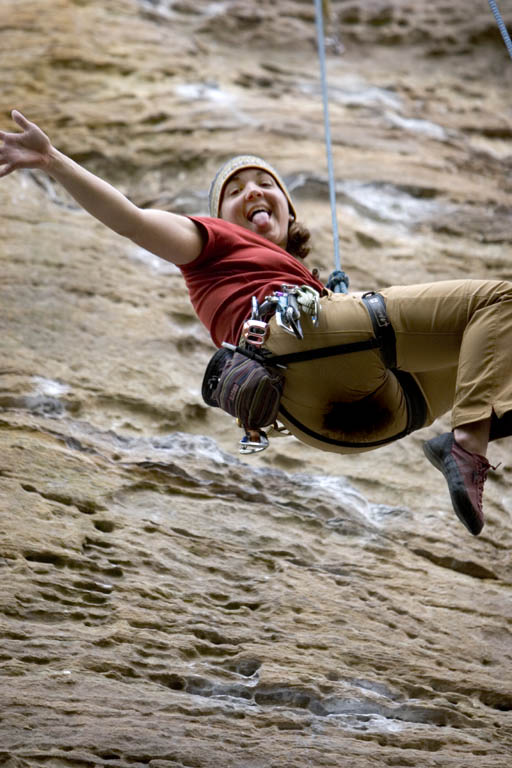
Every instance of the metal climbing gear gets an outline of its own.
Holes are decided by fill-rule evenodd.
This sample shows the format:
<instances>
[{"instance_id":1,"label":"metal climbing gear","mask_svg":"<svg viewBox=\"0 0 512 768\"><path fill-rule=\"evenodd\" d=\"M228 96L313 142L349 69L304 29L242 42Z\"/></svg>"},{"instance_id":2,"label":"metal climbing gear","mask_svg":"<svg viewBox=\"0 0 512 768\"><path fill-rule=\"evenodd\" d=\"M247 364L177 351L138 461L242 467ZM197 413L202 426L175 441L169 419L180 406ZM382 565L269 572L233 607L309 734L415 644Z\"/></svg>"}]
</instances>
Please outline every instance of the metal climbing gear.
<instances>
[{"instance_id":1,"label":"metal climbing gear","mask_svg":"<svg viewBox=\"0 0 512 768\"><path fill-rule=\"evenodd\" d=\"M317 290L310 286L304 285L297 288L297 301L303 313L311 316L313 325L317 328L320 309L320 295Z\"/></svg>"},{"instance_id":2,"label":"metal climbing gear","mask_svg":"<svg viewBox=\"0 0 512 768\"><path fill-rule=\"evenodd\" d=\"M240 447L239 452L244 455L248 455L261 452L269 446L269 441L266 433L262 430L258 430L258 436L259 440L255 441L251 435L247 432L244 434L239 443Z\"/></svg>"},{"instance_id":3,"label":"metal climbing gear","mask_svg":"<svg viewBox=\"0 0 512 768\"><path fill-rule=\"evenodd\" d=\"M283 284L280 291L275 291L272 295L265 297L265 302L261 305L260 309L262 316L275 311L277 325L287 332L295 336L302 341L303 333L300 321L300 308L298 300L298 287L293 285Z\"/></svg>"},{"instance_id":4,"label":"metal climbing gear","mask_svg":"<svg viewBox=\"0 0 512 768\"><path fill-rule=\"evenodd\" d=\"M251 352L251 349L260 350L269 335L268 323L262 320L262 316L275 314L277 325L287 332L292 334L299 339L303 339L303 333L300 321L301 312L310 316L313 324L317 325L320 308L318 291L311 287L283 284L280 291L275 291L272 295L265 297L264 303L260 306L256 297L252 296L252 307L251 318L244 323L242 336L246 344L245 351L238 347L239 351L251 357L255 362L263 352ZM269 445L268 437L262 429L248 429L239 418L239 425L244 428L245 432L239 443L240 454L247 455L264 451ZM223 348L231 349L232 345L224 344Z\"/></svg>"},{"instance_id":5,"label":"metal climbing gear","mask_svg":"<svg viewBox=\"0 0 512 768\"><path fill-rule=\"evenodd\" d=\"M261 320L261 311L257 299L254 295L252 298L252 307L251 318L244 323L242 334L243 337L246 342L256 347L261 347L268 337L269 333L268 323Z\"/></svg>"}]
</instances>

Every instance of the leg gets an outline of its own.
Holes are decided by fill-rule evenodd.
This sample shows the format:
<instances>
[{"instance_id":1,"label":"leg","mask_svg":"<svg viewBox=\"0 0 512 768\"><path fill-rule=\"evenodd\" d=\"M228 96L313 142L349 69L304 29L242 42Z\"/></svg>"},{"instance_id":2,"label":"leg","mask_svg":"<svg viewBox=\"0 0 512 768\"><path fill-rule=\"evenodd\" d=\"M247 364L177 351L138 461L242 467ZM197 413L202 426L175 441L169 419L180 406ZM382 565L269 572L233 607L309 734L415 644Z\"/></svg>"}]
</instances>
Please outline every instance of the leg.
<instances>
[{"instance_id":1,"label":"leg","mask_svg":"<svg viewBox=\"0 0 512 768\"><path fill-rule=\"evenodd\" d=\"M491 417L456 427L454 430L454 438L457 443L468 452L486 456L489 439L491 423Z\"/></svg>"},{"instance_id":2,"label":"leg","mask_svg":"<svg viewBox=\"0 0 512 768\"><path fill-rule=\"evenodd\" d=\"M413 286L396 287L384 290L389 315L397 337L398 366L414 373L426 372L457 365L457 377L452 415L452 425L454 429L488 419L494 412L499 419L512 409L512 356L510 352L512 345L512 284L502 281L484 281L460 280Z\"/></svg>"},{"instance_id":3,"label":"leg","mask_svg":"<svg viewBox=\"0 0 512 768\"><path fill-rule=\"evenodd\" d=\"M410 370L428 371L444 364L448 357L457 362L457 375L452 416L453 434L447 433L427 442L424 447L426 456L444 475L448 483L454 509L461 520L475 536L480 532L484 523L482 504L483 485L491 465L485 458L493 413L500 420L512 410L512 357L510 353L512 338L512 285L504 282L482 281L451 281L427 286L415 286L389 290L388 310L395 326L399 364Z\"/></svg>"}]
</instances>

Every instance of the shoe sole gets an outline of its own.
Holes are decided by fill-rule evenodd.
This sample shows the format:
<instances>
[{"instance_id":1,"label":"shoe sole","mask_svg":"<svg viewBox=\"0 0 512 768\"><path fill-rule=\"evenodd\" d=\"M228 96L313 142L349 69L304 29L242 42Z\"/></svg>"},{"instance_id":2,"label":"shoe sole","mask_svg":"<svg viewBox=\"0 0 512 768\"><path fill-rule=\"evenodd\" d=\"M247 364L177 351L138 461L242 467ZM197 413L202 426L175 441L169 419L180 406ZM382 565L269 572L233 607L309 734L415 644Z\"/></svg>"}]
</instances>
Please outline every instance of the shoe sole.
<instances>
[{"instance_id":1,"label":"shoe sole","mask_svg":"<svg viewBox=\"0 0 512 768\"><path fill-rule=\"evenodd\" d=\"M450 483L445 470L445 465L443 459L425 442L423 445L423 450L426 457L434 467L442 473L447 483L453 508L458 518L472 535L476 536L482 531L484 524L480 518L476 517L473 506L465 494L459 494L451 488Z\"/></svg>"}]
</instances>

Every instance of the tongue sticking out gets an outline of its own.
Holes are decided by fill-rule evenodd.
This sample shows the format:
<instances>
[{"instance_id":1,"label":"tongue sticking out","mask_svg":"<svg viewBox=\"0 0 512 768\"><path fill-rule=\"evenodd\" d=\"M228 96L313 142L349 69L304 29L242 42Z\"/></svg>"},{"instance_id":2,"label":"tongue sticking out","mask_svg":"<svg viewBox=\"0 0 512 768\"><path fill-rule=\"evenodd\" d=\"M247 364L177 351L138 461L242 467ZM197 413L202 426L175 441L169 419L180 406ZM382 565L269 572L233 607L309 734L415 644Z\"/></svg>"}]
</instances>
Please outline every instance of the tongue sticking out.
<instances>
[{"instance_id":1,"label":"tongue sticking out","mask_svg":"<svg viewBox=\"0 0 512 768\"><path fill-rule=\"evenodd\" d=\"M259 228L265 229L269 227L270 221L270 214L266 211L258 211L252 218L252 222Z\"/></svg>"}]
</instances>

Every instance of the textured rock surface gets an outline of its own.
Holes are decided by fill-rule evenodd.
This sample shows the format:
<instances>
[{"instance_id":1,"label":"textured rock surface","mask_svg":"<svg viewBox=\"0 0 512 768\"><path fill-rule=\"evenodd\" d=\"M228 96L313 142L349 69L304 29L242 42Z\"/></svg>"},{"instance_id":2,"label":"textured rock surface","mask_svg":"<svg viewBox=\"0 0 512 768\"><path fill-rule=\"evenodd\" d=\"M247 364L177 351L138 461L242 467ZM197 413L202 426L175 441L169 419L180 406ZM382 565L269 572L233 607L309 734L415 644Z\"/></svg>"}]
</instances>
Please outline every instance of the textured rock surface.
<instances>
[{"instance_id":1,"label":"textured rock surface","mask_svg":"<svg viewBox=\"0 0 512 768\"><path fill-rule=\"evenodd\" d=\"M115 766L265 768L417 766L507 768L512 758L512 581L510 573L512 470L507 444L493 446L491 459L503 464L486 486L487 526L475 540L454 519L441 478L422 458L421 441L448 422L375 453L340 458L311 451L290 438L275 439L265 455L241 463L236 454L237 431L226 416L204 408L198 388L212 345L190 309L178 270L106 231L75 208L65 194L39 173L21 173L1 181L0 446L0 763L10 768ZM263 153L287 175L316 244L310 261L326 278L333 265L312 2L76 0L3 0L0 32L2 129L13 106L40 122L60 148L119 186L138 203L204 214L208 181L216 166L233 150ZM328 32L332 130L337 174L342 257L355 289L448 277L511 277L511 65L485 1L332 1Z\"/></svg>"}]
</instances>

